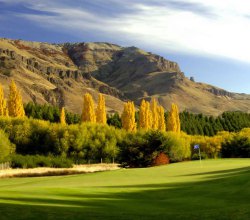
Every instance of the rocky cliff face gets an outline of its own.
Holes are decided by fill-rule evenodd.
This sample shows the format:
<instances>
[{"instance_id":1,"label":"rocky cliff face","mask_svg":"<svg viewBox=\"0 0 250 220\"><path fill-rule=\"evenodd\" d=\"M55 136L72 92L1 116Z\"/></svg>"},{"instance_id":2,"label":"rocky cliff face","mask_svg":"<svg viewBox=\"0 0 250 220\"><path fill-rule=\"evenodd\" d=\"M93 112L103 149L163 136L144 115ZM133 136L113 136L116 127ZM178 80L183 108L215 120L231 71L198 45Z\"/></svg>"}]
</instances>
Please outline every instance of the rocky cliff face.
<instances>
[{"instance_id":1,"label":"rocky cliff face","mask_svg":"<svg viewBox=\"0 0 250 220\"><path fill-rule=\"evenodd\" d=\"M90 92L96 100L98 92L106 93L106 98L109 111L121 111L123 107L123 101L130 99L139 104L142 98L149 100L154 96L167 110L173 102L177 103L181 110L188 110L194 112L201 112L206 114L215 115L227 110L236 110L249 111L250 101L249 95L231 93L222 89L209 85L192 81L185 77L177 63L167 60L162 57L139 49L135 47L121 47L117 45L106 43L47 44L47 43L30 42L18 40L0 39L0 83L4 85L4 89L7 94L7 86L11 78L15 79L22 91L23 97L26 102L31 100L40 103L50 103L55 105L64 106L68 109L75 112L80 112L82 107L82 95L86 92Z\"/></svg>"}]
</instances>

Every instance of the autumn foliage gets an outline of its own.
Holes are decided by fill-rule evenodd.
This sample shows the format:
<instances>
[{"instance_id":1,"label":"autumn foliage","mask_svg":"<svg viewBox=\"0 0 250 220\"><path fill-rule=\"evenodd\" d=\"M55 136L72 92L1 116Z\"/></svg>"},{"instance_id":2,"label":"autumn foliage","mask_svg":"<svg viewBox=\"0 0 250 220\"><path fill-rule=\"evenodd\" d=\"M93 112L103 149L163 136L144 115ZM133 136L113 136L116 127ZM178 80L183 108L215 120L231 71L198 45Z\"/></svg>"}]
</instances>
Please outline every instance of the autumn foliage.
<instances>
[{"instance_id":1,"label":"autumn foliage","mask_svg":"<svg viewBox=\"0 0 250 220\"><path fill-rule=\"evenodd\" d=\"M134 103L132 102L128 102L124 104L124 108L123 112L121 116L122 123L122 127L127 131L133 132L136 131L135 113L135 110Z\"/></svg>"},{"instance_id":2,"label":"autumn foliage","mask_svg":"<svg viewBox=\"0 0 250 220\"><path fill-rule=\"evenodd\" d=\"M170 163L170 159L169 158L165 153L162 152L158 154L154 160L152 165L156 166L169 164Z\"/></svg>"},{"instance_id":3,"label":"autumn foliage","mask_svg":"<svg viewBox=\"0 0 250 220\"><path fill-rule=\"evenodd\" d=\"M96 122L102 124L106 124L107 121L106 114L105 99L103 95L104 94L100 94L99 92L98 106L97 104L96 113Z\"/></svg>"},{"instance_id":4,"label":"autumn foliage","mask_svg":"<svg viewBox=\"0 0 250 220\"><path fill-rule=\"evenodd\" d=\"M60 117L60 122L62 125L66 125L65 111L64 106L61 110Z\"/></svg>"},{"instance_id":5,"label":"autumn foliage","mask_svg":"<svg viewBox=\"0 0 250 220\"><path fill-rule=\"evenodd\" d=\"M83 101L82 119L82 122L94 122L92 123L96 122L96 117L94 107L94 102L92 97L89 93L85 93L87 94L84 94Z\"/></svg>"},{"instance_id":6,"label":"autumn foliage","mask_svg":"<svg viewBox=\"0 0 250 220\"><path fill-rule=\"evenodd\" d=\"M171 106L171 109L168 116L167 125L167 131L171 131L176 133L180 133L181 126L180 125L179 112L178 107L177 105L173 103Z\"/></svg>"},{"instance_id":7,"label":"autumn foliage","mask_svg":"<svg viewBox=\"0 0 250 220\"><path fill-rule=\"evenodd\" d=\"M4 97L4 92L2 87L1 86L0 84L0 116L8 116L8 111L7 102L5 98Z\"/></svg>"},{"instance_id":8,"label":"autumn foliage","mask_svg":"<svg viewBox=\"0 0 250 220\"><path fill-rule=\"evenodd\" d=\"M154 130L165 131L166 129L164 112L164 108L160 105L157 103L156 99L153 99L150 106L150 103L144 100L141 101L141 103L139 111L139 129L146 131L151 129Z\"/></svg>"},{"instance_id":9,"label":"autumn foliage","mask_svg":"<svg viewBox=\"0 0 250 220\"><path fill-rule=\"evenodd\" d=\"M20 91L18 90L14 81L12 81L9 87L9 93L8 104L8 108L9 116L14 117L24 117L25 115L24 107L23 106L22 97Z\"/></svg>"}]
</instances>

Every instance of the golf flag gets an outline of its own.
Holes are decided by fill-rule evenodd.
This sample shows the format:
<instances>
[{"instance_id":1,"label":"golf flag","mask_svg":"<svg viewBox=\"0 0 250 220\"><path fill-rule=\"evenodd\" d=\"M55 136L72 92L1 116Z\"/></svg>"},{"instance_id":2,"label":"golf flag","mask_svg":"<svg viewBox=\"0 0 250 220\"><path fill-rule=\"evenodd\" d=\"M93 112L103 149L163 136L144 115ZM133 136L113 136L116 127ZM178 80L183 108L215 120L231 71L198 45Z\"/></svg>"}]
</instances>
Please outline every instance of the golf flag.
<instances>
[{"instance_id":1,"label":"golf flag","mask_svg":"<svg viewBox=\"0 0 250 220\"><path fill-rule=\"evenodd\" d=\"M194 149L199 149L199 145L197 143L195 146L194 144Z\"/></svg>"}]
</instances>

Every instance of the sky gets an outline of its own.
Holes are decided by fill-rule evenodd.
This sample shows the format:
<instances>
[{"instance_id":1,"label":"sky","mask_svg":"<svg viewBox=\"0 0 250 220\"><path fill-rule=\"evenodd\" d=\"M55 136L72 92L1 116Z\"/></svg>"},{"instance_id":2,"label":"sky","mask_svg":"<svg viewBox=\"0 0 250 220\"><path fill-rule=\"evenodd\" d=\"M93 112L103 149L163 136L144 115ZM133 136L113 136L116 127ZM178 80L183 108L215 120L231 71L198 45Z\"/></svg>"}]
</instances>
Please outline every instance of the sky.
<instances>
[{"instance_id":1,"label":"sky","mask_svg":"<svg viewBox=\"0 0 250 220\"><path fill-rule=\"evenodd\" d=\"M181 69L187 77L193 76L197 82L205 82L225 89L234 92L250 94L250 2L242 0L155 0L41 0L0 0L0 37L55 43L70 42L109 42L124 46L136 46L146 51L161 55L167 59L178 62Z\"/></svg>"}]
</instances>

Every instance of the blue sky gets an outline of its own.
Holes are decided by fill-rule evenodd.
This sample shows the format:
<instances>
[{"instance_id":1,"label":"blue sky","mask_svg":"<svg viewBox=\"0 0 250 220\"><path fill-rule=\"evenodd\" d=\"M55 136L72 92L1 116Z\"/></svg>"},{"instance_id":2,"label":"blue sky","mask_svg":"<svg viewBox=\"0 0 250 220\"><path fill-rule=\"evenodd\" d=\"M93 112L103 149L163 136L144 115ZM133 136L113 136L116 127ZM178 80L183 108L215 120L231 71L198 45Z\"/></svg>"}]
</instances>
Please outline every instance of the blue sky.
<instances>
[{"instance_id":1,"label":"blue sky","mask_svg":"<svg viewBox=\"0 0 250 220\"><path fill-rule=\"evenodd\" d=\"M250 94L250 3L244 0L230 0L224 1L218 0L103 0L5 0L0 0L0 37L47 42L109 42L125 46L136 46L148 51L161 55L168 59L177 61L186 76L194 76L196 81L205 82L231 91Z\"/></svg>"}]
</instances>

